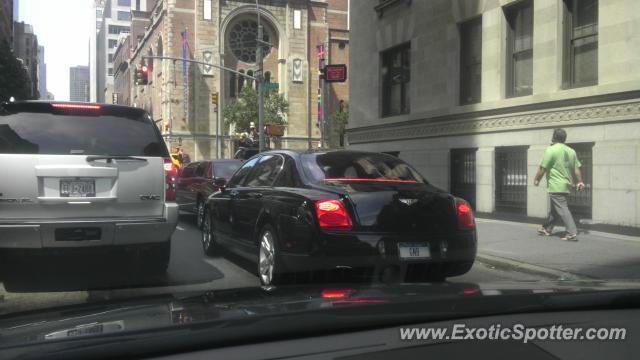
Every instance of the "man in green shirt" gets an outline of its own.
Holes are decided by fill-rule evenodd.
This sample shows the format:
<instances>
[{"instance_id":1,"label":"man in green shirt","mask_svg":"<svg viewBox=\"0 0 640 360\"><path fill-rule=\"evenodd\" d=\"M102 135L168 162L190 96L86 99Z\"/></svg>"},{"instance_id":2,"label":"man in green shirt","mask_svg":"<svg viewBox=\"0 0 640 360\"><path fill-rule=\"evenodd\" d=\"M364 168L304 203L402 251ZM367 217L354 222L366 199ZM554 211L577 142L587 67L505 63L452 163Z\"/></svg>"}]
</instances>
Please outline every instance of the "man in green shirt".
<instances>
[{"instance_id":1,"label":"man in green shirt","mask_svg":"<svg viewBox=\"0 0 640 360\"><path fill-rule=\"evenodd\" d=\"M562 219L566 229L566 233L562 240L573 241L577 241L577 229L571 213L568 207L568 203L567 199L574 182L574 175L577 180L576 186L579 191L584 189L584 185L580 168L581 164L576 155L575 151L571 148L565 145L567 135L565 130L561 129L556 129L553 134L552 141L552 145L546 149L537 173L534 180L534 185L538 186L542 177L546 172L547 185L551 204L549 214L546 221L538 231L539 233L547 236L551 235L554 226L558 219Z\"/></svg>"}]
</instances>

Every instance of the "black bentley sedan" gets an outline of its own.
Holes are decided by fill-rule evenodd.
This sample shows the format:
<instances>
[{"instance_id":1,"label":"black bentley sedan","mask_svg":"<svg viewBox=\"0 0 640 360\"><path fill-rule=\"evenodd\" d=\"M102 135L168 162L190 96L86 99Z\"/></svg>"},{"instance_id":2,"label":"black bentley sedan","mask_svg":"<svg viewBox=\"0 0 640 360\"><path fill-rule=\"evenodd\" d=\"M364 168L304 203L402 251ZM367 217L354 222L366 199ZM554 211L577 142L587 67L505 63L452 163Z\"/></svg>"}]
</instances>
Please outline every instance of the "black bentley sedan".
<instances>
[{"instance_id":1,"label":"black bentley sedan","mask_svg":"<svg viewBox=\"0 0 640 360\"><path fill-rule=\"evenodd\" d=\"M261 153L248 160L227 182L218 180L220 190L209 197L206 205L202 237L204 252L209 255L215 254L221 246L256 263L261 283L265 285L286 282L293 275L340 269L374 269L373 273L386 279L429 281L442 281L445 277L465 274L472 266L476 255L477 237L474 216L467 202L433 186L407 163L390 155L359 151L299 152L280 150Z\"/></svg>"}]
</instances>

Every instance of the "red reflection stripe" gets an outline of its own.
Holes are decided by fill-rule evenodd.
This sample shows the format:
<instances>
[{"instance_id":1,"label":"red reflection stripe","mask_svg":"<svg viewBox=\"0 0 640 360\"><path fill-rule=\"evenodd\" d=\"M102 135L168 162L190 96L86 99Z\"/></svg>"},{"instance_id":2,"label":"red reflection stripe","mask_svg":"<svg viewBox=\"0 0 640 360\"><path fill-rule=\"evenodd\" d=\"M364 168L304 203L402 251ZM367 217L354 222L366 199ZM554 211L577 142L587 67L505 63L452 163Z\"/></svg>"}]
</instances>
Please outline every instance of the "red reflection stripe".
<instances>
[{"instance_id":1,"label":"red reflection stripe","mask_svg":"<svg viewBox=\"0 0 640 360\"><path fill-rule=\"evenodd\" d=\"M327 178L323 180L327 182L333 181L348 182L370 182L393 183L417 183L417 181L415 180L409 180L389 179L377 178L373 179L363 178Z\"/></svg>"},{"instance_id":2,"label":"red reflection stripe","mask_svg":"<svg viewBox=\"0 0 640 360\"><path fill-rule=\"evenodd\" d=\"M334 305L355 304L370 304L383 303L387 303L388 301L387 300L367 299L352 299L350 300L336 300L332 301L333 306Z\"/></svg>"},{"instance_id":3,"label":"red reflection stripe","mask_svg":"<svg viewBox=\"0 0 640 360\"><path fill-rule=\"evenodd\" d=\"M94 105L74 104L65 104L56 103L52 104L52 107L60 109L71 109L90 110L98 110L102 107L98 105Z\"/></svg>"},{"instance_id":4,"label":"red reflection stripe","mask_svg":"<svg viewBox=\"0 0 640 360\"><path fill-rule=\"evenodd\" d=\"M343 298L348 296L356 292L352 289L326 289L322 291L321 296L323 298Z\"/></svg>"}]
</instances>

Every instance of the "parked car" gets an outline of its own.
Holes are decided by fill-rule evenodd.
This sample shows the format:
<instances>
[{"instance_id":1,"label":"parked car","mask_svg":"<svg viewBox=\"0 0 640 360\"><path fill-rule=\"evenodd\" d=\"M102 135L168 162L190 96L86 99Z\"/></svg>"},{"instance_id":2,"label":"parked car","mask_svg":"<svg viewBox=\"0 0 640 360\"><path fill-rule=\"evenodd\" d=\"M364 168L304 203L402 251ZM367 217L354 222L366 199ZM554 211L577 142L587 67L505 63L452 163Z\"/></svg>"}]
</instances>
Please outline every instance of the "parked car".
<instances>
[{"instance_id":1,"label":"parked car","mask_svg":"<svg viewBox=\"0 0 640 360\"><path fill-rule=\"evenodd\" d=\"M7 171L0 182L0 249L6 250L55 249L57 253L92 248L124 251L139 259L144 268L157 272L166 271L170 255L170 241L178 220L178 207L175 201L175 168L159 131L149 114L143 110L129 107L97 104L54 102L17 102L0 104L0 162Z\"/></svg>"},{"instance_id":2,"label":"parked car","mask_svg":"<svg viewBox=\"0 0 640 360\"><path fill-rule=\"evenodd\" d=\"M250 158L254 156L260 152L258 147L239 147L235 154L234 155L234 159L245 161Z\"/></svg>"},{"instance_id":3,"label":"parked car","mask_svg":"<svg viewBox=\"0 0 640 360\"><path fill-rule=\"evenodd\" d=\"M291 151L269 151L247 160L227 183L221 180L215 184L223 189L209 197L205 208L202 243L206 254L213 255L221 245L256 263L261 283L265 285L281 282L292 274L344 268L374 267L382 274L394 273L422 280L441 280L445 277L463 274L470 270L476 256L477 240L474 216L467 202L431 185L413 168L398 158L386 154L352 151L339 151L312 153L299 153Z\"/></svg>"},{"instance_id":4,"label":"parked car","mask_svg":"<svg viewBox=\"0 0 640 360\"><path fill-rule=\"evenodd\" d=\"M219 188L213 184L216 179L229 179L242 164L241 160L214 160L212 161L200 161L189 163L181 170L177 179L176 192L177 190L177 202L181 210L192 212L196 214L197 224L201 228L203 216L205 200L214 192Z\"/></svg>"}]
</instances>

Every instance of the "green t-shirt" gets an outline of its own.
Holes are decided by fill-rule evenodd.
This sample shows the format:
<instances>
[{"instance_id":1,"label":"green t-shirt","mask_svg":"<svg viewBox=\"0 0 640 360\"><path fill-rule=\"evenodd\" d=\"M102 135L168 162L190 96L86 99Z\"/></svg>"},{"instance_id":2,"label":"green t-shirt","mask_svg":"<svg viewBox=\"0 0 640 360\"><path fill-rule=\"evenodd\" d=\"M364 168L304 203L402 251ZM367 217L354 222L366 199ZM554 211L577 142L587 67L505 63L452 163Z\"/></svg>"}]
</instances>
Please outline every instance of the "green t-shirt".
<instances>
[{"instance_id":1,"label":"green t-shirt","mask_svg":"<svg viewBox=\"0 0 640 360\"><path fill-rule=\"evenodd\" d=\"M540 166L545 168L548 187L548 192L553 193L570 193L573 184L575 169L581 167L581 164L577 158L575 151L571 148L561 143L557 143L550 146L546 149L542 160Z\"/></svg>"}]
</instances>

